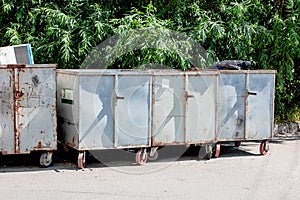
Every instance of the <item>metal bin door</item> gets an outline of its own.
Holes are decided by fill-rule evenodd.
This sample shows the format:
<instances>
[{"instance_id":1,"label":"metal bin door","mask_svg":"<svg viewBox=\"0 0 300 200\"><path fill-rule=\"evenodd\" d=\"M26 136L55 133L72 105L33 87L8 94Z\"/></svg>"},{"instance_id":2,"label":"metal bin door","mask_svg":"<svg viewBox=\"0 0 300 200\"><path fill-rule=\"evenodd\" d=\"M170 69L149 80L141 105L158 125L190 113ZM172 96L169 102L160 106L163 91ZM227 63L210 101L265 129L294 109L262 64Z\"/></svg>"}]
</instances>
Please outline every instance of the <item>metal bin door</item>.
<instances>
[{"instance_id":1,"label":"metal bin door","mask_svg":"<svg viewBox=\"0 0 300 200\"><path fill-rule=\"evenodd\" d=\"M260 139L269 138L272 136L273 114L273 104L274 98L273 100L274 88L274 74L258 74L254 73L249 75L248 82L248 96L247 100L246 127L246 135L247 139Z\"/></svg>"},{"instance_id":2,"label":"metal bin door","mask_svg":"<svg viewBox=\"0 0 300 200\"><path fill-rule=\"evenodd\" d=\"M173 144L184 143L185 141L184 127L185 123L185 95L184 76L177 76L165 75L163 76L155 76L153 104L154 104L153 111L153 126L152 145L157 146L161 146Z\"/></svg>"},{"instance_id":3,"label":"metal bin door","mask_svg":"<svg viewBox=\"0 0 300 200\"><path fill-rule=\"evenodd\" d=\"M17 129L16 148L21 153L28 153L33 150L52 150L56 148L56 97L55 99L56 92L55 69L43 68L19 68L19 77L17 89L18 95L17 111L16 116Z\"/></svg>"},{"instance_id":4,"label":"metal bin door","mask_svg":"<svg viewBox=\"0 0 300 200\"><path fill-rule=\"evenodd\" d=\"M138 75L134 76L130 75L117 75L116 80L115 97L114 95L115 103L115 146L118 147L133 146L131 147L145 146L149 146L150 141L151 121L151 84L151 76Z\"/></svg>"},{"instance_id":5,"label":"metal bin door","mask_svg":"<svg viewBox=\"0 0 300 200\"><path fill-rule=\"evenodd\" d=\"M8 69L9 68L2 68L4 69L0 69L0 100L1 104L0 111L0 152L2 152L2 154L11 154L15 151L14 142L14 108L14 71L12 68Z\"/></svg>"},{"instance_id":6,"label":"metal bin door","mask_svg":"<svg viewBox=\"0 0 300 200\"><path fill-rule=\"evenodd\" d=\"M79 111L76 111L76 106L74 106L73 111L79 113L79 128L80 138L79 149L101 149L114 148L114 106L113 101L114 85L115 81L114 79L115 75L103 75L101 76L97 75L83 76L83 74L80 78L80 82L79 93L80 94L79 101L73 104L79 104ZM71 136L76 138L76 135ZM77 90L75 89L75 94ZM72 141L72 138L69 139Z\"/></svg>"},{"instance_id":7,"label":"metal bin door","mask_svg":"<svg viewBox=\"0 0 300 200\"><path fill-rule=\"evenodd\" d=\"M218 121L219 127L219 140L231 140L242 139L246 136L244 135L245 125L245 105L246 81L245 77L246 77L244 73L234 73L230 74L225 72L224 74L220 74L219 87L218 111L219 115L218 117L219 123Z\"/></svg>"},{"instance_id":8,"label":"metal bin door","mask_svg":"<svg viewBox=\"0 0 300 200\"><path fill-rule=\"evenodd\" d=\"M215 137L216 103L216 84L217 76L200 76L188 76L186 98L187 113L186 114L186 141L189 143L202 143L215 141L216 135Z\"/></svg>"}]
</instances>

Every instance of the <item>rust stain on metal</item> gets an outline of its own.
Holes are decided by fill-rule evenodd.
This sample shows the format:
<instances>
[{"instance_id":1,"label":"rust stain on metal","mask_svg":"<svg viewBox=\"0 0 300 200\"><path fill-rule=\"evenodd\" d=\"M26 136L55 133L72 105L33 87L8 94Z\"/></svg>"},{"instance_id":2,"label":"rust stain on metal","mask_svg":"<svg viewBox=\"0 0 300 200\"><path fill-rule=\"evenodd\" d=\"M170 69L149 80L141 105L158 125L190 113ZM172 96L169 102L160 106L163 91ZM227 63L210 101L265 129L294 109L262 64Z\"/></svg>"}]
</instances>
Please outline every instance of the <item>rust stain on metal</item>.
<instances>
[{"instance_id":1,"label":"rust stain on metal","mask_svg":"<svg viewBox=\"0 0 300 200\"><path fill-rule=\"evenodd\" d=\"M42 147L42 145L41 141L39 141L36 148L39 149L43 148Z\"/></svg>"},{"instance_id":2,"label":"rust stain on metal","mask_svg":"<svg viewBox=\"0 0 300 200\"><path fill-rule=\"evenodd\" d=\"M27 66L24 64L8 64L7 66L6 64L7 68L24 68Z\"/></svg>"},{"instance_id":3,"label":"rust stain on metal","mask_svg":"<svg viewBox=\"0 0 300 200\"><path fill-rule=\"evenodd\" d=\"M19 99L25 94L21 91L20 90L20 75L18 71L17 71L19 69L17 69L13 72L14 80L14 112L15 132L15 153L20 153L20 147L21 143L20 139L20 135L22 128L24 125L23 123L19 123L22 113L21 111Z\"/></svg>"},{"instance_id":4,"label":"rust stain on metal","mask_svg":"<svg viewBox=\"0 0 300 200\"><path fill-rule=\"evenodd\" d=\"M17 99L21 98L24 94L23 91L16 91L15 94L15 98Z\"/></svg>"},{"instance_id":5,"label":"rust stain on metal","mask_svg":"<svg viewBox=\"0 0 300 200\"><path fill-rule=\"evenodd\" d=\"M189 96L188 92L186 90L185 92L185 103L187 104Z\"/></svg>"},{"instance_id":6,"label":"rust stain on metal","mask_svg":"<svg viewBox=\"0 0 300 200\"><path fill-rule=\"evenodd\" d=\"M73 148L77 147L76 146L76 145L72 143L68 143L68 147L69 146Z\"/></svg>"},{"instance_id":7,"label":"rust stain on metal","mask_svg":"<svg viewBox=\"0 0 300 200\"><path fill-rule=\"evenodd\" d=\"M4 150L1 150L2 155L8 155L8 152Z\"/></svg>"},{"instance_id":8,"label":"rust stain on metal","mask_svg":"<svg viewBox=\"0 0 300 200\"><path fill-rule=\"evenodd\" d=\"M177 145L188 144L184 142L178 142L174 141L170 142L159 142L154 140L156 139L152 139L152 146L164 146Z\"/></svg>"},{"instance_id":9,"label":"rust stain on metal","mask_svg":"<svg viewBox=\"0 0 300 200\"><path fill-rule=\"evenodd\" d=\"M14 101L13 109L14 113L13 117L14 123L15 124L14 127L14 148L15 154L18 149L17 148L17 144L18 132L17 127L15 123L17 122L17 117L16 115L18 107L18 101L15 94L16 94L16 93L18 86L19 85L15 84L16 75L14 71L11 71L12 75L11 84L13 87L13 103Z\"/></svg>"},{"instance_id":10,"label":"rust stain on metal","mask_svg":"<svg viewBox=\"0 0 300 200\"><path fill-rule=\"evenodd\" d=\"M73 137L72 138L72 142L67 144L69 145L68 146L72 147L73 148L77 147L76 146L75 141L76 140L75 136Z\"/></svg>"},{"instance_id":11,"label":"rust stain on metal","mask_svg":"<svg viewBox=\"0 0 300 200\"><path fill-rule=\"evenodd\" d=\"M239 133L237 130L235 134L236 136L237 138L239 134Z\"/></svg>"}]
</instances>

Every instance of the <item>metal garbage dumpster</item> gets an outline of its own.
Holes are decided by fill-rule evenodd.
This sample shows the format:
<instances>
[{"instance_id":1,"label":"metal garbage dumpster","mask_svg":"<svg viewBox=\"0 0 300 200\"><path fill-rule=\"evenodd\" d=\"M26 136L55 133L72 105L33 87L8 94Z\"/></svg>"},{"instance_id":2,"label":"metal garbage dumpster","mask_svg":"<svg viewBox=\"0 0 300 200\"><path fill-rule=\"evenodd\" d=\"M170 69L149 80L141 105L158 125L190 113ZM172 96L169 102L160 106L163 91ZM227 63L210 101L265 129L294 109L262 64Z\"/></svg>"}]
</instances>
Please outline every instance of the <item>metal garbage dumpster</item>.
<instances>
[{"instance_id":1,"label":"metal garbage dumpster","mask_svg":"<svg viewBox=\"0 0 300 200\"><path fill-rule=\"evenodd\" d=\"M261 154L265 155L269 149L268 140L273 137L274 117L274 102L275 78L276 70L220 70L219 81L218 106L218 142L223 142L234 141L238 147L241 141L262 141L259 149Z\"/></svg>"},{"instance_id":2,"label":"metal garbage dumpster","mask_svg":"<svg viewBox=\"0 0 300 200\"><path fill-rule=\"evenodd\" d=\"M142 164L146 162L148 156L155 157L158 147L172 145L207 144L207 155L211 158L212 150L212 145L216 143L216 119L217 83L218 71L185 72L174 70L102 70L83 69L79 70L57 70L57 86L58 112L61 136L58 140L79 151L78 160L78 167L83 168L85 164L85 151L90 150L113 149L131 148L138 149L136 156L136 162Z\"/></svg>"},{"instance_id":3,"label":"metal garbage dumpster","mask_svg":"<svg viewBox=\"0 0 300 200\"><path fill-rule=\"evenodd\" d=\"M205 157L209 160L212 156L215 148L216 140L216 121L218 76L219 72L210 70L189 71L185 72L172 70L164 70L160 71L154 71L153 76L153 110L152 120L153 118L152 143L152 148L149 156L156 155L153 151L157 146L182 145L189 145L191 144L204 146L204 153L199 154L200 157Z\"/></svg>"},{"instance_id":4,"label":"metal garbage dumpster","mask_svg":"<svg viewBox=\"0 0 300 200\"><path fill-rule=\"evenodd\" d=\"M151 114L152 78L151 73L147 72L124 70L57 70L57 86L58 112L60 131L61 136L59 140L71 147L79 151L78 160L78 167L83 168L85 164L85 151L90 150L113 149L150 147L151 143L150 137L151 135ZM138 151L137 156L139 159L146 155L142 151Z\"/></svg>"},{"instance_id":5,"label":"metal garbage dumpster","mask_svg":"<svg viewBox=\"0 0 300 200\"><path fill-rule=\"evenodd\" d=\"M35 151L41 151L40 165L47 168L52 162L52 157L53 151L57 149L57 134L56 130L57 126L56 115L56 88L55 65L23 65L18 64L14 65L0 65L0 98L1 106L0 111L0 150L3 155L10 154L26 154Z\"/></svg>"},{"instance_id":6,"label":"metal garbage dumpster","mask_svg":"<svg viewBox=\"0 0 300 200\"><path fill-rule=\"evenodd\" d=\"M274 89L275 71L257 70L202 70L185 72L174 70L132 70L82 69L80 70L57 70L57 87L58 111L60 130L60 136L59 140L78 151L78 167L83 168L85 164L85 151L107 149L136 149L136 162L142 164L146 162L148 156L153 158L157 157L157 148L174 145L200 145L205 147L205 157L210 158L211 156L218 157L220 152L220 143L232 141L262 140L260 148L262 155L268 151L268 140L272 138L274 107Z\"/></svg>"}]
</instances>

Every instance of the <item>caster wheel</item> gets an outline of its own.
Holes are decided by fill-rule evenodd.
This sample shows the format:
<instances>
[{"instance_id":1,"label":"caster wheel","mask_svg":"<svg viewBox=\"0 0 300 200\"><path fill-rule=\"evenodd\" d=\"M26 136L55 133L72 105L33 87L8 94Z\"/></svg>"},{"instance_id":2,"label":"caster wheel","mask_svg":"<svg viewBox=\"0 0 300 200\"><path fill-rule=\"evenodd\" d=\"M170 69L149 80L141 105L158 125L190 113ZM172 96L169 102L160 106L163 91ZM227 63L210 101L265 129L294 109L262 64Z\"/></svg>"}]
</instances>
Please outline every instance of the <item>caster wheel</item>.
<instances>
[{"instance_id":1,"label":"caster wheel","mask_svg":"<svg viewBox=\"0 0 300 200\"><path fill-rule=\"evenodd\" d=\"M150 156L150 152L148 156L149 160L154 161L158 159L158 152L156 151L153 156Z\"/></svg>"},{"instance_id":2,"label":"caster wheel","mask_svg":"<svg viewBox=\"0 0 300 200\"><path fill-rule=\"evenodd\" d=\"M214 149L213 156L214 158L218 158L220 156L220 152L221 148L220 144L216 144Z\"/></svg>"},{"instance_id":3,"label":"caster wheel","mask_svg":"<svg viewBox=\"0 0 300 200\"><path fill-rule=\"evenodd\" d=\"M144 153L144 150L139 150L136 154L136 163L140 165L142 165L146 163L147 159L148 155L147 157L147 153Z\"/></svg>"},{"instance_id":4,"label":"caster wheel","mask_svg":"<svg viewBox=\"0 0 300 200\"><path fill-rule=\"evenodd\" d=\"M241 143L241 141L235 141L234 143L235 147L240 147Z\"/></svg>"},{"instance_id":5,"label":"caster wheel","mask_svg":"<svg viewBox=\"0 0 300 200\"><path fill-rule=\"evenodd\" d=\"M78 156L78 168L83 169L85 166L85 152L80 152Z\"/></svg>"},{"instance_id":6,"label":"caster wheel","mask_svg":"<svg viewBox=\"0 0 300 200\"><path fill-rule=\"evenodd\" d=\"M262 155L267 155L267 154L269 150L269 145L268 141L262 141L259 148L261 156Z\"/></svg>"},{"instance_id":7,"label":"caster wheel","mask_svg":"<svg viewBox=\"0 0 300 200\"><path fill-rule=\"evenodd\" d=\"M213 155L212 151L210 152L208 152L205 157L205 159L210 160L212 157L212 153Z\"/></svg>"},{"instance_id":8,"label":"caster wheel","mask_svg":"<svg viewBox=\"0 0 300 200\"><path fill-rule=\"evenodd\" d=\"M213 154L212 151L212 146L210 145L203 145L202 147L201 145L199 152L198 157L200 160L203 159L209 160L211 159Z\"/></svg>"},{"instance_id":9,"label":"caster wheel","mask_svg":"<svg viewBox=\"0 0 300 200\"><path fill-rule=\"evenodd\" d=\"M42 153L40 157L40 166L44 168L49 167L51 164L52 166L53 160L52 158L53 152L44 152L46 153Z\"/></svg>"}]
</instances>

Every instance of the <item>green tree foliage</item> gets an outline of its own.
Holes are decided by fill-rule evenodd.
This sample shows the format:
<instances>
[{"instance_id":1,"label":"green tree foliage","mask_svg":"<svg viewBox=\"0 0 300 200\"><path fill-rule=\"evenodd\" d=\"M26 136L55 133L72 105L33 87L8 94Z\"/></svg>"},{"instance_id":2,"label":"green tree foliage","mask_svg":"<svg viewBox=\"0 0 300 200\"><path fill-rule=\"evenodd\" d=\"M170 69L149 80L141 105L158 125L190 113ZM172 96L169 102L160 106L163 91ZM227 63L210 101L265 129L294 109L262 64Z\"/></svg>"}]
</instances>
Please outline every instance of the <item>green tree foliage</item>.
<instances>
[{"instance_id":1,"label":"green tree foliage","mask_svg":"<svg viewBox=\"0 0 300 200\"><path fill-rule=\"evenodd\" d=\"M300 79L300 56L299 31L300 0L200 0L196 1L188 0L183 1L175 0L164 1L158 0L148 1L144 0L132 1L119 0L111 1L77 0L25 0L21 1L15 0L0 0L0 45L4 46L25 43L32 44L35 63L58 63L60 68L78 68L94 46L116 34L121 34L127 31L150 28L161 30L173 30L186 35L201 44L215 60L235 59L250 60L253 64L252 68L259 69L274 69L278 70L276 82L276 113L277 121L299 119ZM175 68L187 69L192 65L177 52L171 51L167 48L145 48L138 50L131 51L119 56L109 67L133 68L150 63L159 63Z\"/></svg>"}]
</instances>

